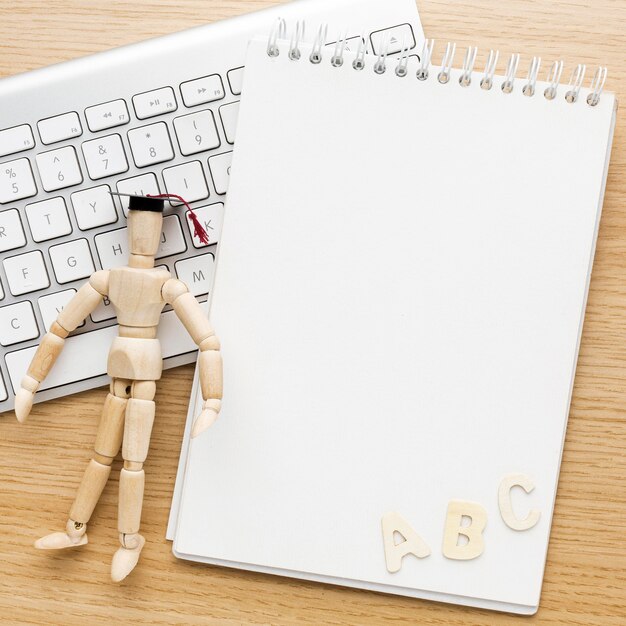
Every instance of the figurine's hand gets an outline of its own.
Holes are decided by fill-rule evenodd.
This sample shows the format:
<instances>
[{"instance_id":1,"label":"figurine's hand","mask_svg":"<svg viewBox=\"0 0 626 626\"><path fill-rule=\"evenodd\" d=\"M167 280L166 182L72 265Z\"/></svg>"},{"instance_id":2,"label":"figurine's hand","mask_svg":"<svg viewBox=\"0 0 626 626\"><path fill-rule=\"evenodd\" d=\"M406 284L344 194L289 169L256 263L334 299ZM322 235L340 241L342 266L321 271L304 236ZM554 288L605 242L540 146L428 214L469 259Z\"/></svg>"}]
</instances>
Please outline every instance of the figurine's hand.
<instances>
[{"instance_id":1,"label":"figurine's hand","mask_svg":"<svg viewBox=\"0 0 626 626\"><path fill-rule=\"evenodd\" d=\"M194 438L211 427L218 417L218 411L214 408L206 406L210 401L204 403L203 410L195 420L192 427L191 437Z\"/></svg>"},{"instance_id":2,"label":"figurine's hand","mask_svg":"<svg viewBox=\"0 0 626 626\"><path fill-rule=\"evenodd\" d=\"M31 411L33 405L34 393L22 387L18 391L18 392L15 398L15 413L18 421L21 423L25 422Z\"/></svg>"}]
</instances>

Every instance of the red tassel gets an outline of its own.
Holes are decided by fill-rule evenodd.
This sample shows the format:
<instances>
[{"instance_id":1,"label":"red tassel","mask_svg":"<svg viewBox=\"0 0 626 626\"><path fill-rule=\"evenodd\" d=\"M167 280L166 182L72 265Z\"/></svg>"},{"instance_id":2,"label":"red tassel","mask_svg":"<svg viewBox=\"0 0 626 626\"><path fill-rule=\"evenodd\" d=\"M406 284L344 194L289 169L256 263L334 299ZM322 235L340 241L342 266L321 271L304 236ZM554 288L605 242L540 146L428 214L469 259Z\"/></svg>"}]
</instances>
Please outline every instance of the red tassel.
<instances>
[{"instance_id":1,"label":"red tassel","mask_svg":"<svg viewBox=\"0 0 626 626\"><path fill-rule=\"evenodd\" d=\"M208 244L209 240L207 232L201 224L196 214L190 209L188 216L192 222L194 226L194 235L198 237L201 243Z\"/></svg>"},{"instance_id":2,"label":"red tassel","mask_svg":"<svg viewBox=\"0 0 626 626\"><path fill-rule=\"evenodd\" d=\"M197 216L186 200L180 196L175 194L166 194L152 195L148 194L147 197L160 199L163 198L174 198L183 204L188 210L188 217L194 225L194 236L198 237L198 238L202 244L208 244L209 242L208 234L200 222Z\"/></svg>"}]
</instances>

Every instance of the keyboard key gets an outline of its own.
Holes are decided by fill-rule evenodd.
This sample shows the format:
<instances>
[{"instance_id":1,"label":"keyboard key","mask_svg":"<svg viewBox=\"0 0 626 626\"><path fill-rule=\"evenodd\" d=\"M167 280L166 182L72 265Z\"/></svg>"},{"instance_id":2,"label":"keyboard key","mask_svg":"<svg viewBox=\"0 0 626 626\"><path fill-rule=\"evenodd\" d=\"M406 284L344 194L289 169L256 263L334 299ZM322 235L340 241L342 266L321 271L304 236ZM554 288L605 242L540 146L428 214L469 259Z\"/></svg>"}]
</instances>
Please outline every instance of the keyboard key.
<instances>
[{"instance_id":1,"label":"keyboard key","mask_svg":"<svg viewBox=\"0 0 626 626\"><path fill-rule=\"evenodd\" d=\"M39 331L32 306L29 300L0 308L0 345L7 346L39 337Z\"/></svg>"},{"instance_id":2,"label":"keyboard key","mask_svg":"<svg viewBox=\"0 0 626 626\"><path fill-rule=\"evenodd\" d=\"M3 288L1 282L0 283L0 300L4 299L4 295L5 296Z\"/></svg>"},{"instance_id":3,"label":"keyboard key","mask_svg":"<svg viewBox=\"0 0 626 626\"><path fill-rule=\"evenodd\" d=\"M120 193L135 195L159 195L160 191L156 176L152 172L118 181L116 190ZM128 208L129 198L125 197L119 197L125 215L128 215Z\"/></svg>"},{"instance_id":4,"label":"keyboard key","mask_svg":"<svg viewBox=\"0 0 626 626\"><path fill-rule=\"evenodd\" d=\"M8 397L8 393L2 375L1 371L0 374L0 402L6 400Z\"/></svg>"},{"instance_id":5,"label":"keyboard key","mask_svg":"<svg viewBox=\"0 0 626 626\"><path fill-rule=\"evenodd\" d=\"M37 190L32 171L30 162L27 157L0 164L0 204L4 204L36 195Z\"/></svg>"},{"instance_id":6,"label":"keyboard key","mask_svg":"<svg viewBox=\"0 0 626 626\"><path fill-rule=\"evenodd\" d=\"M40 386L40 391L99 376L106 374L107 366L108 348L118 333L118 327L114 325L75 336L71 336L66 339L64 349L53 369ZM161 315L158 334L164 358L197 351L197 347L184 330L174 311L167 311ZM33 346L6 354L5 360L11 384L15 390L19 389L21 380L28 367L37 348Z\"/></svg>"},{"instance_id":7,"label":"keyboard key","mask_svg":"<svg viewBox=\"0 0 626 626\"><path fill-rule=\"evenodd\" d=\"M10 209L0 212L0 252L3 252L21 247L26 244L26 240L18 209Z\"/></svg>"},{"instance_id":8,"label":"keyboard key","mask_svg":"<svg viewBox=\"0 0 626 626\"><path fill-rule=\"evenodd\" d=\"M95 132L127 124L130 120L130 118L126 104L124 100L119 99L102 104L90 107L85 110L85 114L90 131Z\"/></svg>"},{"instance_id":9,"label":"keyboard key","mask_svg":"<svg viewBox=\"0 0 626 626\"><path fill-rule=\"evenodd\" d=\"M52 117L39 121L37 125L42 143L47 145L72 138L82 135L82 128L77 112L70 112L65 114Z\"/></svg>"},{"instance_id":10,"label":"keyboard key","mask_svg":"<svg viewBox=\"0 0 626 626\"><path fill-rule=\"evenodd\" d=\"M225 94L221 77L217 74L208 76L182 83L180 87L184 103L187 107L191 107L219 100L224 98Z\"/></svg>"},{"instance_id":11,"label":"keyboard key","mask_svg":"<svg viewBox=\"0 0 626 626\"><path fill-rule=\"evenodd\" d=\"M134 160L137 167L144 167L167 161L174 158L174 154L168 129L164 122L159 122L154 124L135 129L128 132L129 141Z\"/></svg>"},{"instance_id":12,"label":"keyboard key","mask_svg":"<svg viewBox=\"0 0 626 626\"><path fill-rule=\"evenodd\" d=\"M379 54L382 46L386 40L389 45L388 50L388 54L395 54L402 51L403 46L403 42L411 48L414 48L416 44L412 28L410 24L404 24L394 27L381 30L374 32L369 36L374 54Z\"/></svg>"},{"instance_id":13,"label":"keyboard key","mask_svg":"<svg viewBox=\"0 0 626 626\"><path fill-rule=\"evenodd\" d=\"M31 149L35 146L35 143L31 127L28 125L21 125L12 128L6 129L0 131L0 157Z\"/></svg>"},{"instance_id":14,"label":"keyboard key","mask_svg":"<svg viewBox=\"0 0 626 626\"><path fill-rule=\"evenodd\" d=\"M50 192L75 185L80 184L83 180L75 149L71 146L38 154L36 158L40 176L44 190Z\"/></svg>"},{"instance_id":15,"label":"keyboard key","mask_svg":"<svg viewBox=\"0 0 626 626\"><path fill-rule=\"evenodd\" d=\"M133 103L137 117L140 119L146 119L166 113L176 111L177 105L173 89L170 87L166 87L155 90L133 96Z\"/></svg>"},{"instance_id":16,"label":"keyboard key","mask_svg":"<svg viewBox=\"0 0 626 626\"><path fill-rule=\"evenodd\" d=\"M159 248L155 257L157 259L185 252L187 248L180 223L179 217L176 215L165 216L163 222L163 226Z\"/></svg>"},{"instance_id":17,"label":"keyboard key","mask_svg":"<svg viewBox=\"0 0 626 626\"><path fill-rule=\"evenodd\" d=\"M3 263L9 289L12 295L16 296L35 291L49 287L50 284L42 253L38 250L4 259Z\"/></svg>"},{"instance_id":18,"label":"keyboard key","mask_svg":"<svg viewBox=\"0 0 626 626\"><path fill-rule=\"evenodd\" d=\"M200 222L204 227L208 235L209 242L206 244L201 243L197 237L193 236L193 223L188 218L188 210L186 213L186 218L187 224L193 239L193 243L194 247L199 248L214 244L218 242L223 220L224 206L223 202L214 204L199 208L195 208L194 210Z\"/></svg>"},{"instance_id":19,"label":"keyboard key","mask_svg":"<svg viewBox=\"0 0 626 626\"><path fill-rule=\"evenodd\" d=\"M96 249L103 269L110 269L128 264L129 256L128 248L127 227L118 229L99 234L95 238Z\"/></svg>"},{"instance_id":20,"label":"keyboard key","mask_svg":"<svg viewBox=\"0 0 626 626\"><path fill-rule=\"evenodd\" d=\"M57 282L62 284L89 277L95 270L93 261L87 239L79 239L71 242L50 247L49 252Z\"/></svg>"},{"instance_id":21,"label":"keyboard key","mask_svg":"<svg viewBox=\"0 0 626 626\"><path fill-rule=\"evenodd\" d=\"M232 158L233 153L231 152L209 157L208 162L215 188L217 194L226 194L228 187L230 175Z\"/></svg>"},{"instance_id":22,"label":"keyboard key","mask_svg":"<svg viewBox=\"0 0 626 626\"><path fill-rule=\"evenodd\" d=\"M71 199L78 227L82 230L86 230L97 227L114 223L117 221L118 217L113 198L109 193L110 189L108 185L101 185L96 187L73 193Z\"/></svg>"},{"instance_id":23,"label":"keyboard key","mask_svg":"<svg viewBox=\"0 0 626 626\"><path fill-rule=\"evenodd\" d=\"M188 202L192 202L205 199L209 197L209 191L200 161L193 161L184 164L164 169L163 176L167 191L169 193L178 195L182 197ZM172 202L172 206L180 206L179 202Z\"/></svg>"},{"instance_id":24,"label":"keyboard key","mask_svg":"<svg viewBox=\"0 0 626 626\"><path fill-rule=\"evenodd\" d=\"M242 91L243 75L244 71L244 67L241 67L229 70L227 76L229 83L231 91L234 95L240 95Z\"/></svg>"},{"instance_id":25,"label":"keyboard key","mask_svg":"<svg viewBox=\"0 0 626 626\"><path fill-rule=\"evenodd\" d=\"M228 143L233 144L235 142L237 118L239 109L239 101L230 104L221 106L219 110L224 132Z\"/></svg>"},{"instance_id":26,"label":"keyboard key","mask_svg":"<svg viewBox=\"0 0 626 626\"><path fill-rule=\"evenodd\" d=\"M51 199L27 205L25 211L33 239L37 243L72 233L72 228L66 208L65 201L62 197L56 197Z\"/></svg>"},{"instance_id":27,"label":"keyboard key","mask_svg":"<svg viewBox=\"0 0 626 626\"><path fill-rule=\"evenodd\" d=\"M212 110L207 110L176 118L174 121L174 125L181 153L186 156L198 153L204 151L214 149L220 146L220 141Z\"/></svg>"},{"instance_id":28,"label":"keyboard key","mask_svg":"<svg viewBox=\"0 0 626 626\"><path fill-rule=\"evenodd\" d=\"M69 289L63 291L48 295L43 296L38 299L38 303L46 333L50 328L50 327L56 320L59 314L67 303L71 300L76 293L76 289ZM83 321L79 327L84 325Z\"/></svg>"},{"instance_id":29,"label":"keyboard key","mask_svg":"<svg viewBox=\"0 0 626 626\"><path fill-rule=\"evenodd\" d=\"M191 258L178 261L175 265L177 277L185 283L194 296L206 295L208 292L213 280L215 257L212 252Z\"/></svg>"},{"instance_id":30,"label":"keyboard key","mask_svg":"<svg viewBox=\"0 0 626 626\"><path fill-rule=\"evenodd\" d=\"M98 306L95 311L91 315L92 321L96 323L112 319L116 317L116 313L114 308L111 302L108 297L104 297L102 302Z\"/></svg>"},{"instance_id":31,"label":"keyboard key","mask_svg":"<svg viewBox=\"0 0 626 626\"><path fill-rule=\"evenodd\" d=\"M121 138L118 134L113 134L95 140L87 141L82 144L82 148L90 178L95 180L121 173L126 172L129 168Z\"/></svg>"}]
</instances>

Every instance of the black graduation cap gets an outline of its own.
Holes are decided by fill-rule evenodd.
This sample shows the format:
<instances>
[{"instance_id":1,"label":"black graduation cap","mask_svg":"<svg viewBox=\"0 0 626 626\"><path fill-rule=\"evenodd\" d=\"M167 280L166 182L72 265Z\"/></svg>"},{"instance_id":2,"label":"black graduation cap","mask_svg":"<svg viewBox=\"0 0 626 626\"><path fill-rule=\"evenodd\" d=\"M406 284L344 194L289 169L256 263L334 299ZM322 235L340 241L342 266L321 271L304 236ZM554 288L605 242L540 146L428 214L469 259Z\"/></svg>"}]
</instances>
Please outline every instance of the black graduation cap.
<instances>
[{"instance_id":1,"label":"black graduation cap","mask_svg":"<svg viewBox=\"0 0 626 626\"><path fill-rule=\"evenodd\" d=\"M126 194L114 192L109 192L111 195L121 197L129 197L128 206L128 210L135 210L157 212L163 212L165 205L165 199L161 197L141 196L143 195Z\"/></svg>"},{"instance_id":2,"label":"black graduation cap","mask_svg":"<svg viewBox=\"0 0 626 626\"><path fill-rule=\"evenodd\" d=\"M175 194L142 195L118 193L109 191L112 196L125 197L129 198L128 210L134 210L156 212L163 213L166 199L173 198L185 206L188 211L188 219L194 224L194 236L198 237L201 243L208 244L209 240L207 232L201 224L196 214L186 200L180 196Z\"/></svg>"}]
</instances>

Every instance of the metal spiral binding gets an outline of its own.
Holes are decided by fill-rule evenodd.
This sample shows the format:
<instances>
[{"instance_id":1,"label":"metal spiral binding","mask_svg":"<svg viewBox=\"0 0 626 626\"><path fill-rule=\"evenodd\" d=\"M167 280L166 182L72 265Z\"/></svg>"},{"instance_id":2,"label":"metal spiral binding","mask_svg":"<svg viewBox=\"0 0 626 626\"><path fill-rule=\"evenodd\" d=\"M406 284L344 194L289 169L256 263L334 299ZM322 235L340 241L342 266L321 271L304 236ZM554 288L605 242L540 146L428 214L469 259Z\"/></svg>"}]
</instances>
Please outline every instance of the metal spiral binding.
<instances>
[{"instance_id":1,"label":"metal spiral binding","mask_svg":"<svg viewBox=\"0 0 626 626\"><path fill-rule=\"evenodd\" d=\"M571 87L566 94L565 98L568 103L576 103L584 78L586 67L584 64L579 64L572 73L569 85Z\"/></svg>"},{"instance_id":2,"label":"metal spiral binding","mask_svg":"<svg viewBox=\"0 0 626 626\"><path fill-rule=\"evenodd\" d=\"M431 61L434 44L434 39L426 39L423 45L420 66L417 72L416 76L418 80L423 81L427 79L429 75L428 69Z\"/></svg>"},{"instance_id":3,"label":"metal spiral binding","mask_svg":"<svg viewBox=\"0 0 626 626\"><path fill-rule=\"evenodd\" d=\"M591 106L595 106L599 103L601 94L603 90L606 80L608 71L606 67L601 66L597 69L591 84L592 93L587 96L587 103Z\"/></svg>"},{"instance_id":4,"label":"metal spiral binding","mask_svg":"<svg viewBox=\"0 0 626 626\"><path fill-rule=\"evenodd\" d=\"M300 41L304 39L305 33L305 23L303 20L302 22L298 21L296 24L296 28L291 38L288 54L289 59L294 60L299 60L301 57L301 52L299 48Z\"/></svg>"},{"instance_id":5,"label":"metal spiral binding","mask_svg":"<svg viewBox=\"0 0 626 626\"><path fill-rule=\"evenodd\" d=\"M353 62L353 69L360 71L365 68L365 58L366 52L365 37L364 33L359 40L359 45L357 51L356 56Z\"/></svg>"},{"instance_id":6,"label":"metal spiral binding","mask_svg":"<svg viewBox=\"0 0 626 626\"><path fill-rule=\"evenodd\" d=\"M400 57L398 63L396 67L395 72L398 77L404 77L408 75L408 63L410 47L405 37L403 37L402 41Z\"/></svg>"},{"instance_id":7,"label":"metal spiral binding","mask_svg":"<svg viewBox=\"0 0 626 626\"><path fill-rule=\"evenodd\" d=\"M445 53L442 62L440 71L437 78L441 84L446 84L449 80L450 76L450 72L452 68L453 60L456 49L456 43L452 43L448 42L447 44Z\"/></svg>"},{"instance_id":8,"label":"metal spiral binding","mask_svg":"<svg viewBox=\"0 0 626 626\"><path fill-rule=\"evenodd\" d=\"M286 34L286 21L282 18L278 18L275 23L271 31L268 41L267 54L271 57L275 57L279 56L280 51L277 45L278 39L284 39Z\"/></svg>"},{"instance_id":9,"label":"metal spiral binding","mask_svg":"<svg viewBox=\"0 0 626 626\"><path fill-rule=\"evenodd\" d=\"M384 39L381 45L380 52L377 60L374 65L374 72L377 74L381 74L385 73L386 69L386 61L388 54L390 42L388 33L384 38Z\"/></svg>"},{"instance_id":10,"label":"metal spiral binding","mask_svg":"<svg viewBox=\"0 0 626 626\"><path fill-rule=\"evenodd\" d=\"M327 38L328 28L328 24L322 24L319 28L309 59L313 64L317 64L321 63L322 59L322 48L325 44Z\"/></svg>"},{"instance_id":11,"label":"metal spiral binding","mask_svg":"<svg viewBox=\"0 0 626 626\"><path fill-rule=\"evenodd\" d=\"M469 46L467 50L465 55L463 64L462 73L459 79L459 84L463 87L468 87L471 83L471 77L474 65L477 52L477 47L473 46Z\"/></svg>"},{"instance_id":12,"label":"metal spiral binding","mask_svg":"<svg viewBox=\"0 0 626 626\"><path fill-rule=\"evenodd\" d=\"M563 66L563 61L560 60L553 63L548 75L548 81L551 85L545 89L544 93L544 97L549 100L553 100L556 96L557 88L562 74Z\"/></svg>"},{"instance_id":13,"label":"metal spiral binding","mask_svg":"<svg viewBox=\"0 0 626 626\"><path fill-rule=\"evenodd\" d=\"M495 74L497 63L499 56L499 51L490 50L490 52L486 64L484 72L483 77L480 82L480 87L486 90L490 90L493 84L493 79Z\"/></svg>"},{"instance_id":14,"label":"metal spiral binding","mask_svg":"<svg viewBox=\"0 0 626 626\"><path fill-rule=\"evenodd\" d=\"M344 61L343 57L345 49L347 37L347 31L345 31L344 35L338 39L335 45L334 53L331 59L331 64L335 67L341 67Z\"/></svg>"},{"instance_id":15,"label":"metal spiral binding","mask_svg":"<svg viewBox=\"0 0 626 626\"><path fill-rule=\"evenodd\" d=\"M513 90L514 82L516 73L518 68L520 57L519 53L515 53L511 55L507 66L505 74L505 79L501 87L503 93L510 94Z\"/></svg>"},{"instance_id":16,"label":"metal spiral binding","mask_svg":"<svg viewBox=\"0 0 626 626\"><path fill-rule=\"evenodd\" d=\"M415 56L419 64L415 77L421 81L427 80L433 56L434 40L425 39L420 55L410 55L411 46L404 37L402 41L395 70L395 75L402 78L408 76L409 57ZM569 105L577 102L584 82L586 66L579 63L572 73L564 98ZM607 78L607 68L601 65L595 72L586 101L590 107L598 106ZM551 64L547 77L548 86L542 94L548 101L556 99L563 70L563 62L559 60ZM281 51L277 41L286 39L286 21L280 18L274 24L268 37L267 54L271 57L278 57ZM458 83L463 87L471 86L477 52L477 47L471 46L466 49ZM440 84L447 84L450 80L456 48L456 43L447 42L437 79ZM542 58L535 56L530 63L526 81L520 91L528 98L536 95L536 87ZM521 55L515 53L509 58L501 88L504 94L512 94ZM488 90L492 88L500 52L490 50L480 84L481 89ZM305 22L298 21L289 42L288 59L299 60L301 56L300 44L305 39ZM310 63L319 64L323 61L322 50L326 44L328 29L327 24L322 24L318 29L309 58ZM390 46L390 40L388 34L383 40L376 58L371 67L376 74L386 73ZM343 67L348 35L346 30L334 44L334 53L329 60L333 67ZM364 32L359 39L358 47L352 65L353 70L361 71L366 68L367 38Z\"/></svg>"},{"instance_id":17,"label":"metal spiral binding","mask_svg":"<svg viewBox=\"0 0 626 626\"><path fill-rule=\"evenodd\" d=\"M532 58L528 73L527 82L522 89L523 95L530 97L534 96L536 83L541 63L541 58L536 56Z\"/></svg>"}]
</instances>

